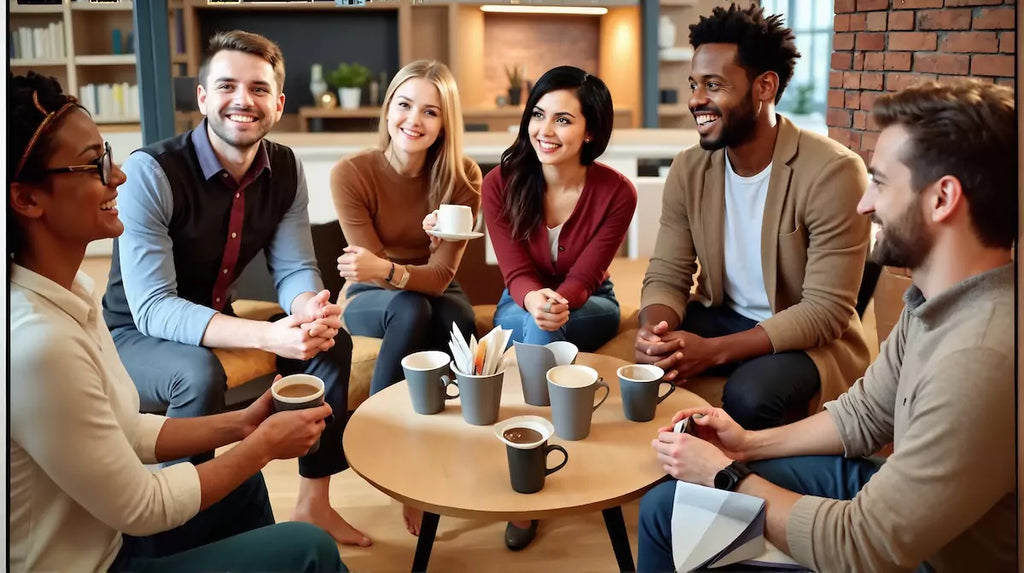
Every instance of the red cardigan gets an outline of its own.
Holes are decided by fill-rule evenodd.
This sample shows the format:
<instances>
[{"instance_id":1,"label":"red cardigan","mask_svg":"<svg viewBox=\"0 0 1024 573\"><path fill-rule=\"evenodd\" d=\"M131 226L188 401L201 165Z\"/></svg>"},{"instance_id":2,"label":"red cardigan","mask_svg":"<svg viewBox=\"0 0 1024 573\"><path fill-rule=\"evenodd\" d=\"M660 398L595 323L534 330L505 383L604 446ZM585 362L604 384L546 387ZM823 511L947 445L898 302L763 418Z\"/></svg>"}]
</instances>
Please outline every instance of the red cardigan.
<instances>
[{"instance_id":1,"label":"red cardigan","mask_svg":"<svg viewBox=\"0 0 1024 573\"><path fill-rule=\"evenodd\" d=\"M499 168L492 169L483 180L482 190L483 208L489 237L494 248L505 283L514 301L522 307L527 292L547 287L556 291L568 300L570 309L581 307L608 276L607 269L625 237L636 207L637 193L633 183L609 166L594 162L587 171L586 181L579 200L560 232L557 264L552 264L546 228L543 219L527 241L512 240L509 221L500 216L504 195L504 182Z\"/></svg>"}]
</instances>

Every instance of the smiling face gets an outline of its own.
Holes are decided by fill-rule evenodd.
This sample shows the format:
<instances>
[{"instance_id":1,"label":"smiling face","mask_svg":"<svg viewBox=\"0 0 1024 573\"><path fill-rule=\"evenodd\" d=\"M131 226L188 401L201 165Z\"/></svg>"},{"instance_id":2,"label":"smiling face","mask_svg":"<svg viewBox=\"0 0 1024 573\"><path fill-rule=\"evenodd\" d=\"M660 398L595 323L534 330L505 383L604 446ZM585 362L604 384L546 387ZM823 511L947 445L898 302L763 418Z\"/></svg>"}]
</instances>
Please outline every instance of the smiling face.
<instances>
[{"instance_id":1,"label":"smiling face","mask_svg":"<svg viewBox=\"0 0 1024 573\"><path fill-rule=\"evenodd\" d=\"M691 64L689 108L696 122L702 149L713 150L740 145L754 135L757 115L752 99L752 86L745 69L737 63L737 46L733 44L710 43L701 45L695 52Z\"/></svg>"},{"instance_id":2,"label":"smiling face","mask_svg":"<svg viewBox=\"0 0 1024 573\"><path fill-rule=\"evenodd\" d=\"M556 90L544 94L533 108L528 128L531 143L542 165L559 165L567 162L579 166L582 147L587 137L586 124L579 99L572 90Z\"/></svg>"},{"instance_id":3,"label":"smiling face","mask_svg":"<svg viewBox=\"0 0 1024 573\"><path fill-rule=\"evenodd\" d=\"M125 175L115 163L111 167L110 178L105 186L101 181L99 172L94 170L69 173L50 174L39 184L27 186L35 205L26 212L29 217L37 219L56 240L70 249L84 248L90 241L118 237L124 230L116 208L117 187L125 181ZM51 140L52 155L44 166L49 169L86 165L100 157L104 152L104 141L92 119L82 110L71 110L62 119Z\"/></svg>"},{"instance_id":4,"label":"smiling face","mask_svg":"<svg viewBox=\"0 0 1024 573\"><path fill-rule=\"evenodd\" d=\"M909 140L909 135L903 126L896 124L883 130L878 138L869 170L871 181L867 190L858 205L858 212L871 217L872 222L880 227L870 258L878 264L912 269L920 267L926 259L934 243L934 237L927 227L921 193L913 189L911 171L900 159Z\"/></svg>"},{"instance_id":5,"label":"smiling face","mask_svg":"<svg viewBox=\"0 0 1024 573\"><path fill-rule=\"evenodd\" d=\"M217 150L227 146L245 150L257 145L279 120L283 112L285 97L277 85L273 68L270 63L258 56L235 50L222 50L211 58L205 83L197 88L199 110L207 117L211 135L211 142Z\"/></svg>"},{"instance_id":6,"label":"smiling face","mask_svg":"<svg viewBox=\"0 0 1024 573\"><path fill-rule=\"evenodd\" d=\"M425 156L430 147L436 143L443 132L442 105L440 93L433 83L424 78L414 77L404 82L396 89L387 109L387 128L391 141L390 145L393 152L402 157L402 163L409 163L408 158Z\"/></svg>"}]
</instances>

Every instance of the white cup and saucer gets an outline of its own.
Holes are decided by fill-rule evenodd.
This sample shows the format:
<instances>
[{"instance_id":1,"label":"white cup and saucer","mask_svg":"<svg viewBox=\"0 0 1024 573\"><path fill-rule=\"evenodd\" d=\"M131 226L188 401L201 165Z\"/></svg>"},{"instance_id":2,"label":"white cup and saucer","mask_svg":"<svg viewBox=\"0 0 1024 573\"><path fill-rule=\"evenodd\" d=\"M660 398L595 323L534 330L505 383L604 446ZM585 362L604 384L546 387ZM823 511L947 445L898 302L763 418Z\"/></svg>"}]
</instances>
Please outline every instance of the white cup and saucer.
<instances>
[{"instance_id":1,"label":"white cup and saucer","mask_svg":"<svg viewBox=\"0 0 1024 573\"><path fill-rule=\"evenodd\" d=\"M437 218L437 223L433 229L426 232L430 235L448 241L459 241L479 238L483 236L482 232L473 231L474 222L471 207L461 205L441 204L436 212Z\"/></svg>"}]
</instances>

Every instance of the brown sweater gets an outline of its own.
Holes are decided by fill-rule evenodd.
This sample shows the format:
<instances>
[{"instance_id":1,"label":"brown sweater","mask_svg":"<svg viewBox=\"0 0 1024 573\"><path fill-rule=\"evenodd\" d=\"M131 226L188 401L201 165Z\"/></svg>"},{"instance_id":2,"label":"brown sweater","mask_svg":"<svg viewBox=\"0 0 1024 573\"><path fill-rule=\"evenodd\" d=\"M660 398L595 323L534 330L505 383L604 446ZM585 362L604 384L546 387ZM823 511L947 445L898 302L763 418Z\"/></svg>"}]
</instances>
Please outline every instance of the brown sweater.
<instances>
[{"instance_id":1,"label":"brown sweater","mask_svg":"<svg viewBox=\"0 0 1024 573\"><path fill-rule=\"evenodd\" d=\"M861 491L849 502L805 496L793 507L786 532L793 558L820 571L891 571L914 568L925 559L936 571L1015 571L1014 338L1014 269L1011 263L964 281L927 301L913 285L905 295L906 305L898 323L883 345L880 356L849 392L825 406L837 426L847 456L867 456L892 440L895 451Z\"/></svg>"},{"instance_id":2,"label":"brown sweater","mask_svg":"<svg viewBox=\"0 0 1024 573\"><path fill-rule=\"evenodd\" d=\"M453 278L466 248L466 241L444 241L431 253L430 238L422 229L422 221L432 209L428 202L429 172L415 177L403 176L390 167L383 153L377 149L368 149L342 159L333 167L331 175L331 193L347 245L364 247L379 257L407 266L409 279L404 289L435 295L442 294ZM451 203L470 206L475 218L480 206L481 169L470 158L464 158L465 169L472 185L456 187ZM384 288L394 288L380 280L378 285Z\"/></svg>"}]
</instances>

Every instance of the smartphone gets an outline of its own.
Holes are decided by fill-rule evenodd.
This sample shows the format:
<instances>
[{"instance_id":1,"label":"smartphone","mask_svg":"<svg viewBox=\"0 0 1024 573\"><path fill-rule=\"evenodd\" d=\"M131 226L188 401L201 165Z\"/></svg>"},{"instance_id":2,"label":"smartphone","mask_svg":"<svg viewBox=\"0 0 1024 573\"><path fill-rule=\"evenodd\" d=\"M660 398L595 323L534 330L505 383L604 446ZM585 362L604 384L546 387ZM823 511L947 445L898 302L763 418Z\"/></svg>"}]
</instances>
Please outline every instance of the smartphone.
<instances>
[{"instance_id":1,"label":"smartphone","mask_svg":"<svg viewBox=\"0 0 1024 573\"><path fill-rule=\"evenodd\" d=\"M673 431L677 433L687 433L694 436L697 436L696 424L692 420L692 416L679 421L673 426Z\"/></svg>"}]
</instances>

